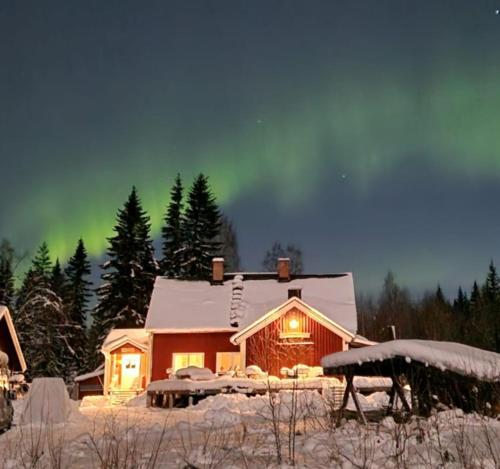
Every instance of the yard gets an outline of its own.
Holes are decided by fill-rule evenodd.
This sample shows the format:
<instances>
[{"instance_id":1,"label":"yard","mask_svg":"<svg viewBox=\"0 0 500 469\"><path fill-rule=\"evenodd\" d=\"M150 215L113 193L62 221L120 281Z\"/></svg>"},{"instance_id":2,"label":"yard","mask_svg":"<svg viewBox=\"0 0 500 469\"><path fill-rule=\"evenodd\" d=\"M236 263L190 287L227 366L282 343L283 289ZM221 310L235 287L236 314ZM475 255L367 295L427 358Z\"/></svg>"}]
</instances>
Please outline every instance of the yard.
<instances>
[{"instance_id":1,"label":"yard","mask_svg":"<svg viewBox=\"0 0 500 469\"><path fill-rule=\"evenodd\" d=\"M322 396L316 391L282 391L271 398L267 395L250 397L240 394L228 394L209 397L192 407L170 410L145 407L145 397L140 397L125 406L110 406L102 399L86 399L83 404L74 403L66 423L47 425L37 423L18 425L0 437L0 468L7 468L163 468L178 467L217 468L276 467L280 464L304 467L340 467L344 468L377 467L461 467L494 468L500 465L500 421L456 410L442 411L426 419L412 417L408 422L399 424L390 416L364 427L355 420L344 421L337 429L332 416L332 407L327 395ZM388 397L382 393L376 393L361 400L366 409L386 404ZM16 402L16 419L21 415L23 400Z\"/></svg>"}]
</instances>

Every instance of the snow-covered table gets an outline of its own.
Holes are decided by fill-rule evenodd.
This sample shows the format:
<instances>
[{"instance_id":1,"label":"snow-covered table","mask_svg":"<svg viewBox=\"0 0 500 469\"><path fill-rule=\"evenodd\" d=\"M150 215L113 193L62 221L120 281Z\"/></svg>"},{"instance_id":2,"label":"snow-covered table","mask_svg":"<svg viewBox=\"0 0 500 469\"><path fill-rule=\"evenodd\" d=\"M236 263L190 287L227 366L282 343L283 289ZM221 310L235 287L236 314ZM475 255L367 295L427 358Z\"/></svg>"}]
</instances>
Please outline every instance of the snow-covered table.
<instances>
[{"instance_id":1,"label":"snow-covered table","mask_svg":"<svg viewBox=\"0 0 500 469\"><path fill-rule=\"evenodd\" d=\"M154 381L147 387L147 406L172 408L177 400L184 398L187 405L198 399L211 395L226 393L240 393L248 395L261 395L271 392L278 392L284 390L316 390L321 393L326 389L337 389L343 393L344 386L338 379L325 377L312 378L282 379L271 376L265 379L235 378L222 376L214 379L206 380L178 379L169 379Z\"/></svg>"}]
</instances>

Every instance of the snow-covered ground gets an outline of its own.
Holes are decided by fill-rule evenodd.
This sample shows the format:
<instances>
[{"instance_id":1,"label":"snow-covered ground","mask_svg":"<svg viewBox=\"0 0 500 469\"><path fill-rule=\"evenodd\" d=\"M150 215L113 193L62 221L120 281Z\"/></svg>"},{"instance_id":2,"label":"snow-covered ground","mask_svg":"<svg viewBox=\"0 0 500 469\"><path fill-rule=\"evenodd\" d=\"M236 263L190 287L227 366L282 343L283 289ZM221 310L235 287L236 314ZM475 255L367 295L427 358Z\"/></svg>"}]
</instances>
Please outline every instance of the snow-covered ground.
<instances>
[{"instance_id":1,"label":"snow-covered ground","mask_svg":"<svg viewBox=\"0 0 500 469\"><path fill-rule=\"evenodd\" d=\"M500 466L500 421L462 413L456 410L442 412L426 420L414 418L407 424L396 424L391 417L365 427L351 419L335 429L330 418L330 402L315 391L282 392L272 399L268 396L248 397L242 394L231 394L209 397L191 408L169 410L144 407L144 398L140 396L126 406L112 407L102 398L89 399L71 412L67 422L48 426L40 424L18 425L0 437L0 468L36 467L45 468L94 468L109 467L132 468L174 468L178 467L221 468L278 467L278 452L283 465L290 464L292 458L299 467L322 468L388 467L455 468L467 467L494 468ZM375 393L360 400L366 409L378 408L388 401L385 393ZM23 400L15 403L16 417L22 413Z\"/></svg>"}]
</instances>

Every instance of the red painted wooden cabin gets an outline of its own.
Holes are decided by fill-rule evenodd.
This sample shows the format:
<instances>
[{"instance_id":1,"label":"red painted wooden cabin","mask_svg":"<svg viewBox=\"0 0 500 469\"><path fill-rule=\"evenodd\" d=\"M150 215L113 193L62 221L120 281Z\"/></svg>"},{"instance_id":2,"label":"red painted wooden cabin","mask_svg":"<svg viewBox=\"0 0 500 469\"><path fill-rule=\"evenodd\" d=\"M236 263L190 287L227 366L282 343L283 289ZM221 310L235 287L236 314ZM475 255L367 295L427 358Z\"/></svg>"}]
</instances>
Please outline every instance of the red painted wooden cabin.
<instances>
[{"instance_id":1,"label":"red painted wooden cabin","mask_svg":"<svg viewBox=\"0 0 500 469\"><path fill-rule=\"evenodd\" d=\"M215 258L213 262L212 281L195 281L170 279L157 277L144 329L119 329L111 331L102 348L105 358L104 393L140 392L152 381L165 379L178 369L188 366L206 367L216 372L238 369L243 370L250 365L256 365L270 374L280 376L281 367L291 368L298 364L320 366L320 357L361 344L356 336L357 320L353 282L351 273L320 275L294 275L289 272L289 259L279 259L277 273L250 273L224 274L223 258Z\"/></svg>"}]
</instances>

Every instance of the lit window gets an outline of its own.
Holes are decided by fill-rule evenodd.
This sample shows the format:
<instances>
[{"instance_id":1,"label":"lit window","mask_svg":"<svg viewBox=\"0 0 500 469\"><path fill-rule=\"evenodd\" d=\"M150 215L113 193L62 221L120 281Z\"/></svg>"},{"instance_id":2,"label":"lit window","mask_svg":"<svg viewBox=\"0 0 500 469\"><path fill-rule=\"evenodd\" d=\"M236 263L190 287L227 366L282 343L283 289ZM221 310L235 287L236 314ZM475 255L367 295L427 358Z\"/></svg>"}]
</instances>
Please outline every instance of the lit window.
<instances>
[{"instance_id":1,"label":"lit window","mask_svg":"<svg viewBox=\"0 0 500 469\"><path fill-rule=\"evenodd\" d=\"M290 320L289 325L290 329L294 330L298 329L299 325L299 321L295 318Z\"/></svg>"},{"instance_id":2,"label":"lit window","mask_svg":"<svg viewBox=\"0 0 500 469\"><path fill-rule=\"evenodd\" d=\"M204 367L204 353L200 352L196 352L194 353L173 353L173 358L172 362L173 366L173 371L175 372L181 368L185 368L189 366L196 366L202 368Z\"/></svg>"},{"instance_id":3,"label":"lit window","mask_svg":"<svg viewBox=\"0 0 500 469\"><path fill-rule=\"evenodd\" d=\"M241 363L240 352L217 352L216 357L216 371L218 372L222 371L235 370L240 368Z\"/></svg>"}]
</instances>

